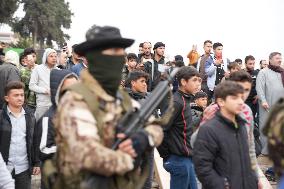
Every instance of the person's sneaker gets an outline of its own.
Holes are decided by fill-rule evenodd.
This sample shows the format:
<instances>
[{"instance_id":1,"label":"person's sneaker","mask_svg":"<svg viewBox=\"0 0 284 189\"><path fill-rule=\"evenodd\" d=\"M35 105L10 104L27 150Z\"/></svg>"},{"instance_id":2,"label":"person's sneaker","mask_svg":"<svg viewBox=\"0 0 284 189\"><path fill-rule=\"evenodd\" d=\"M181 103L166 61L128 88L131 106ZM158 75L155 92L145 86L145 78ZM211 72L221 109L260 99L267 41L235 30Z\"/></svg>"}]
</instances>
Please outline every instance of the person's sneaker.
<instances>
[{"instance_id":1,"label":"person's sneaker","mask_svg":"<svg viewBox=\"0 0 284 189\"><path fill-rule=\"evenodd\" d=\"M265 172L265 175L268 180L269 181L276 182L275 171L274 173L273 167L269 167Z\"/></svg>"}]
</instances>

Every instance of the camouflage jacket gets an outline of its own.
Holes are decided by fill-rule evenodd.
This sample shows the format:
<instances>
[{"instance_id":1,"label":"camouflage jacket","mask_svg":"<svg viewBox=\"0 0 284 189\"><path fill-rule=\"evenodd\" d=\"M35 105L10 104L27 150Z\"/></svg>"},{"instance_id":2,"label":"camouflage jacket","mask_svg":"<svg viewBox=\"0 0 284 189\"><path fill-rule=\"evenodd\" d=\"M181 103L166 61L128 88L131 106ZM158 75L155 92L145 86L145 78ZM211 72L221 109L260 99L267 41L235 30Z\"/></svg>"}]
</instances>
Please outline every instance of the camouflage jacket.
<instances>
[{"instance_id":1,"label":"camouflage jacket","mask_svg":"<svg viewBox=\"0 0 284 189\"><path fill-rule=\"evenodd\" d=\"M25 67L24 67L20 69L20 73L21 81L24 83L25 87L25 103L30 106L35 107L36 107L36 96L35 92L30 90L29 88L29 84L32 70L29 69Z\"/></svg>"},{"instance_id":2,"label":"camouflage jacket","mask_svg":"<svg viewBox=\"0 0 284 189\"><path fill-rule=\"evenodd\" d=\"M131 156L119 150L113 150L110 148L115 138L115 129L117 122L122 117L122 106L120 101L110 96L104 91L96 80L89 74L87 70L83 70L81 75L82 83L86 84L91 91L96 94L98 101L102 101L104 105L104 110L100 118L102 120L103 138L100 137L97 125L97 121L93 116L87 105L80 94L71 91L67 91L62 98L58 106L58 111L56 116L55 125L57 132L56 140L58 149L57 154L58 159L57 162L60 174L67 178L73 178L80 175L83 172L90 172L105 176L110 176L115 174L122 175L134 169L133 160ZM145 127L145 131L152 136L155 146L157 146L162 142L163 136L162 128L155 125L149 125ZM135 100L133 103L139 105Z\"/></svg>"}]
</instances>

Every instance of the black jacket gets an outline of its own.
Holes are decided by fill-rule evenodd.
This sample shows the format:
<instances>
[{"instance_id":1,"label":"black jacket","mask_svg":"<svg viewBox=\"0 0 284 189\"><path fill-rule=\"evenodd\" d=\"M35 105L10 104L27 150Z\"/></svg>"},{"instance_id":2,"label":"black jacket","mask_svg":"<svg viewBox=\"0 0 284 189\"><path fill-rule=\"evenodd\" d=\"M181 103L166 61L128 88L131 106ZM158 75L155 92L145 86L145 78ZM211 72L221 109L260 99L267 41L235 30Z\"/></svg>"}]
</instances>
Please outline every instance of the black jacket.
<instances>
[{"instance_id":1,"label":"black jacket","mask_svg":"<svg viewBox=\"0 0 284 189\"><path fill-rule=\"evenodd\" d=\"M259 72L258 68L257 70L251 70L253 71L247 70L246 71L251 75L252 79L252 87L249 95L246 101L247 102L251 102L253 101L255 96L257 95L256 88L256 79Z\"/></svg>"},{"instance_id":2,"label":"black jacket","mask_svg":"<svg viewBox=\"0 0 284 189\"><path fill-rule=\"evenodd\" d=\"M223 189L227 181L230 189L257 189L257 179L251 167L251 163L249 155L247 132L245 126L245 121L238 116L237 119L238 128L234 127L234 123L222 116L220 112L217 112L215 117L204 124L200 127L194 147L194 153L193 160L197 176L201 183L204 189Z\"/></svg>"},{"instance_id":3,"label":"black jacket","mask_svg":"<svg viewBox=\"0 0 284 189\"><path fill-rule=\"evenodd\" d=\"M4 101L3 97L5 96L4 94L4 90L7 84L11 81L21 81L20 74L18 69L15 64L9 63L4 63L4 64L0 66L0 108L1 110L4 104L5 104Z\"/></svg>"},{"instance_id":4,"label":"black jacket","mask_svg":"<svg viewBox=\"0 0 284 189\"><path fill-rule=\"evenodd\" d=\"M60 90L64 81L68 76L72 75L77 78L75 74L68 70L59 70L55 69L51 71L50 79L50 83L51 99L52 105L46 113L41 117L37 123L36 129L35 132L37 144L37 152L41 161L44 161L52 158L56 151L55 135L55 131L53 121L54 116L56 112L57 106L59 100L60 94Z\"/></svg>"},{"instance_id":5,"label":"black jacket","mask_svg":"<svg viewBox=\"0 0 284 189\"><path fill-rule=\"evenodd\" d=\"M35 146L34 130L36 123L36 121L34 115L28 108L24 108L26 113L25 115L26 125L26 135L27 153L29 165L30 173L32 173L32 167L38 167L40 166L40 162L38 157L35 151L36 151ZM11 129L12 127L10 118L8 114L7 107L5 104L0 112L0 151L2 155L5 162L6 163L8 163L11 138L12 131Z\"/></svg>"},{"instance_id":6,"label":"black jacket","mask_svg":"<svg viewBox=\"0 0 284 189\"><path fill-rule=\"evenodd\" d=\"M158 65L161 64L165 64L165 61L163 56L159 61L158 63L153 57L153 65L151 61L150 63L149 61L144 64L144 71L150 75L150 77L148 81L148 91L152 91L157 85L161 79L161 73L158 69ZM153 80L152 77L152 68L153 70Z\"/></svg>"},{"instance_id":7,"label":"black jacket","mask_svg":"<svg viewBox=\"0 0 284 189\"><path fill-rule=\"evenodd\" d=\"M192 148L190 144L190 138L193 132L193 128L190 103L192 96L184 93L178 90L174 95L174 111L171 119L164 132L164 139L162 143L158 148L159 153L162 158L167 158L170 154L181 156L192 157Z\"/></svg>"},{"instance_id":8,"label":"black jacket","mask_svg":"<svg viewBox=\"0 0 284 189\"><path fill-rule=\"evenodd\" d=\"M127 93L128 91L129 96L133 98L135 100L139 102L140 104L144 102L147 97L148 97L150 93L146 92L147 93L141 93L132 91L130 88L126 88Z\"/></svg>"},{"instance_id":9,"label":"black jacket","mask_svg":"<svg viewBox=\"0 0 284 189\"><path fill-rule=\"evenodd\" d=\"M200 123L202 119L203 113L203 109L204 108L200 107L194 103L191 103L191 108L192 122L194 129L194 131L198 128Z\"/></svg>"}]
</instances>

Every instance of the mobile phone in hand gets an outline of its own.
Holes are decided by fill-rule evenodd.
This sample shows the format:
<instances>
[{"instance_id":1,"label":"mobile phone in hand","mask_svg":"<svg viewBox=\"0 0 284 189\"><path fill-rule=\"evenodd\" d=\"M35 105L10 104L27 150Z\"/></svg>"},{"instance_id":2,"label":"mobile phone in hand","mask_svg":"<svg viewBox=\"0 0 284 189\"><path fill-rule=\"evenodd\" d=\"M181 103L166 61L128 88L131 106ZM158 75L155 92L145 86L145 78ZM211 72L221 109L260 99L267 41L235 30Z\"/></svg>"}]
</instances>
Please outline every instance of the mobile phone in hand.
<instances>
[{"instance_id":1,"label":"mobile phone in hand","mask_svg":"<svg viewBox=\"0 0 284 189\"><path fill-rule=\"evenodd\" d=\"M215 54L217 60L222 60L222 52L218 53Z\"/></svg>"}]
</instances>

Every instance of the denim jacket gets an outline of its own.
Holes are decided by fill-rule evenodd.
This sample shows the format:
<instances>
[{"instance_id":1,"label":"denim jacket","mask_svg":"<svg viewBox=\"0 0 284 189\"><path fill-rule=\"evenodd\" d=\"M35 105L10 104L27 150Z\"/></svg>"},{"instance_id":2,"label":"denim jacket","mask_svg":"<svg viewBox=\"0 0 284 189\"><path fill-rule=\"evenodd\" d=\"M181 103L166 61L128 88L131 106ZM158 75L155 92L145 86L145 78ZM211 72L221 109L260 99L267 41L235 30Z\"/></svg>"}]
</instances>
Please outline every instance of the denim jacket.
<instances>
[{"instance_id":1,"label":"denim jacket","mask_svg":"<svg viewBox=\"0 0 284 189\"><path fill-rule=\"evenodd\" d=\"M215 86L216 74L216 70L217 68L214 63L215 61L214 55L212 55L214 54L210 55L208 59L206 60L205 67L205 71L208 77L207 80L207 85L210 91L214 91ZM224 62L224 64L222 65L225 72L227 72L228 60L227 58L223 58Z\"/></svg>"}]
</instances>

